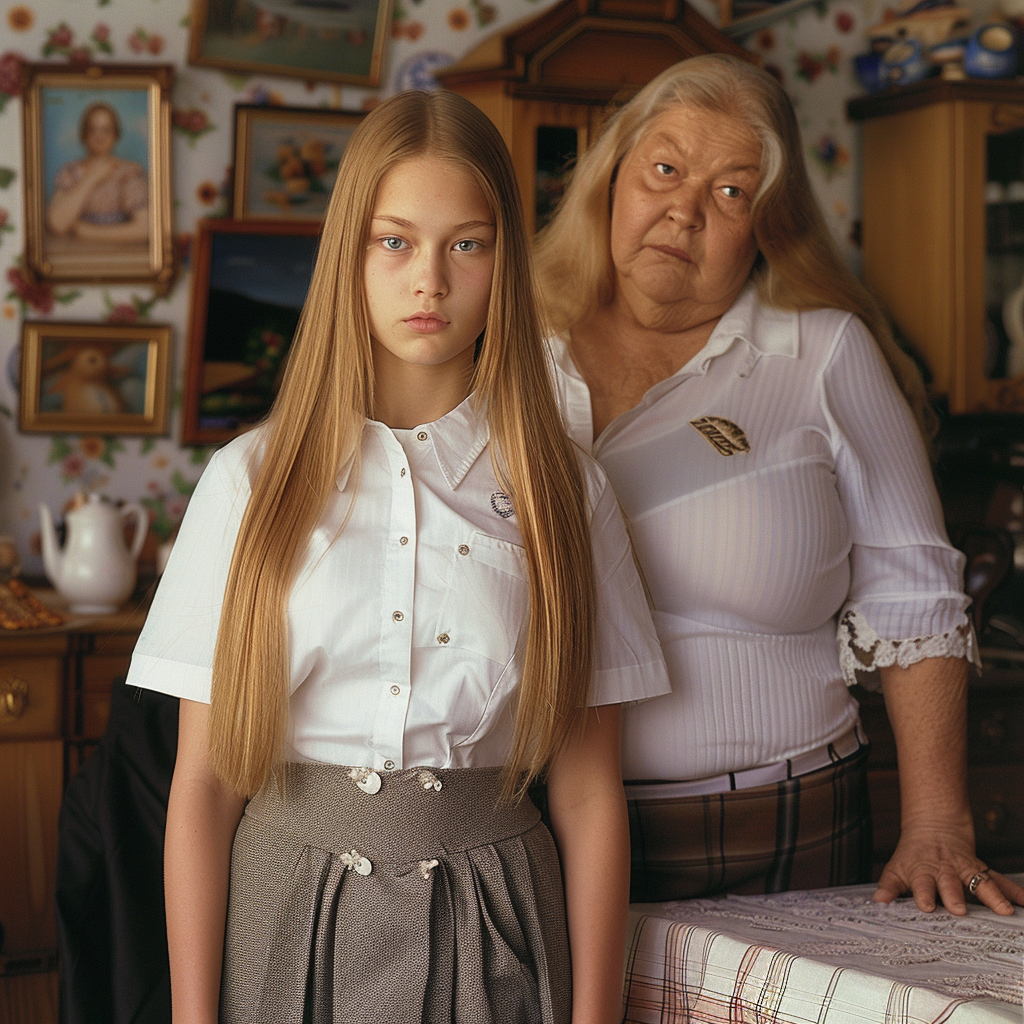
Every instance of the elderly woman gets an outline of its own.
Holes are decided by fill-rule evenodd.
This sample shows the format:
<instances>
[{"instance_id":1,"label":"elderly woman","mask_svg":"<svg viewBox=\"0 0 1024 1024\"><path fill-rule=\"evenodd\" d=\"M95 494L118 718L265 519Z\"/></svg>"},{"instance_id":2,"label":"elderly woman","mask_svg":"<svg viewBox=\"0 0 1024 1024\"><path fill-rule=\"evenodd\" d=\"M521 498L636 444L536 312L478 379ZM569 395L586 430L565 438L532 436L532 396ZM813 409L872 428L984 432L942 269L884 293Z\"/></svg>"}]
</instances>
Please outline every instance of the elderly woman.
<instances>
[{"instance_id":1,"label":"elderly woman","mask_svg":"<svg viewBox=\"0 0 1024 1024\"><path fill-rule=\"evenodd\" d=\"M1024 900L1024 892L977 859L965 781L965 709L968 663L977 656L961 583L963 559L948 543L923 441L929 413L920 378L896 345L877 306L837 254L808 185L793 108L773 77L733 57L710 55L684 61L664 72L610 119L601 137L580 161L559 211L538 240L540 275L553 325L556 377L570 433L605 466L627 516L673 680L674 693L631 709L625 722L623 759L633 842L633 900L663 900L730 891L763 892L865 881L869 877L871 839L865 768L867 750L848 683L880 681L898 749L902 819L901 841L880 879L875 899L887 902L910 890L920 908L965 913L965 889L1002 914Z\"/></svg>"}]
</instances>

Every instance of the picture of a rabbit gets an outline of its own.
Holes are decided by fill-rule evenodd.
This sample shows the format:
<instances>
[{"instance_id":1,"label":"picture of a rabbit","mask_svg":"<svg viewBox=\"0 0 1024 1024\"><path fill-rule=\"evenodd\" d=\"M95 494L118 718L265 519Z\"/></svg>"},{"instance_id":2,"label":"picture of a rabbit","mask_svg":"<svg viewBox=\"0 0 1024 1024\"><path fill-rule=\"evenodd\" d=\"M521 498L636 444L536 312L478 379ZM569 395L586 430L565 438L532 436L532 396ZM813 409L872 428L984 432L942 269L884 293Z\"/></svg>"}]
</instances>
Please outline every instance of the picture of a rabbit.
<instances>
[{"instance_id":1,"label":"picture of a rabbit","mask_svg":"<svg viewBox=\"0 0 1024 1024\"><path fill-rule=\"evenodd\" d=\"M100 342L68 343L43 363L44 392L56 410L69 415L92 415L115 414L129 411L119 383L133 376L133 369L113 361L114 346Z\"/></svg>"}]
</instances>

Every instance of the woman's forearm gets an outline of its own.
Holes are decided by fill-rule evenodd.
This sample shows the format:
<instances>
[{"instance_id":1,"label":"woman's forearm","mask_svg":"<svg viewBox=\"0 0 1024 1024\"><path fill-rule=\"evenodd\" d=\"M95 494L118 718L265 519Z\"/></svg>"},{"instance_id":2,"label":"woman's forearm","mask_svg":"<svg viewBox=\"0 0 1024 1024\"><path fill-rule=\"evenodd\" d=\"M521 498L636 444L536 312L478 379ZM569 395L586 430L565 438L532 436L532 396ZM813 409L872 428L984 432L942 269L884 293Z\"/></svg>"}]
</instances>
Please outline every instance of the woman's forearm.
<instances>
[{"instance_id":1,"label":"woman's forearm","mask_svg":"<svg viewBox=\"0 0 1024 1024\"><path fill-rule=\"evenodd\" d=\"M966 714L968 665L965 660L954 658L929 658L903 669L895 666L881 670L884 699L897 747L901 804L901 827L906 828L922 823L950 823L973 831L966 782Z\"/></svg>"},{"instance_id":2,"label":"woman's forearm","mask_svg":"<svg viewBox=\"0 0 1024 1024\"><path fill-rule=\"evenodd\" d=\"M165 845L165 892L171 979L172 1017L174 1024L217 1024L232 841L246 801L227 790L207 766L205 737L207 706L182 700L179 716L179 750L169 799Z\"/></svg>"},{"instance_id":3,"label":"woman's forearm","mask_svg":"<svg viewBox=\"0 0 1024 1024\"><path fill-rule=\"evenodd\" d=\"M629 889L629 829L618 754L619 708L590 709L589 715L605 719L598 722L598 749L616 747L612 756L589 756L585 741L579 749L564 752L548 776L548 797L552 826L562 862L571 955L573 1005L572 1024L618 1024L622 1018L622 975Z\"/></svg>"},{"instance_id":4,"label":"woman's forearm","mask_svg":"<svg viewBox=\"0 0 1024 1024\"><path fill-rule=\"evenodd\" d=\"M48 205L46 213L46 222L50 230L57 234L66 234L74 228L89 197L95 188L112 173L115 165L109 158L87 162L85 171L79 181L71 188L55 192Z\"/></svg>"},{"instance_id":5,"label":"woman's forearm","mask_svg":"<svg viewBox=\"0 0 1024 1024\"><path fill-rule=\"evenodd\" d=\"M149 237L148 207L134 213L131 220L115 224L92 224L82 220L76 225L75 232L79 238L96 241L122 242L143 241Z\"/></svg>"}]
</instances>

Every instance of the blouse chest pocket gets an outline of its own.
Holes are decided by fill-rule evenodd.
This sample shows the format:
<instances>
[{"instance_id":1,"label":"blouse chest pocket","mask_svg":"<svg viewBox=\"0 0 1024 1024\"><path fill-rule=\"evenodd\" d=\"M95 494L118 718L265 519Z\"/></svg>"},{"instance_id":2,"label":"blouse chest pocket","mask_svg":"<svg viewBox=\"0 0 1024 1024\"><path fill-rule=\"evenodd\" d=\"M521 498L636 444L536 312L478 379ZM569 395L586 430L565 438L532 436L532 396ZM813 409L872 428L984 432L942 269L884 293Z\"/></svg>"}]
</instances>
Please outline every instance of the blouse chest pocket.
<instances>
[{"instance_id":1,"label":"blouse chest pocket","mask_svg":"<svg viewBox=\"0 0 1024 1024\"><path fill-rule=\"evenodd\" d=\"M434 645L471 651L503 666L513 657L521 628L525 625L528 608L528 572L525 551L520 546L477 532L455 548L451 581L442 603L434 636Z\"/></svg>"}]
</instances>

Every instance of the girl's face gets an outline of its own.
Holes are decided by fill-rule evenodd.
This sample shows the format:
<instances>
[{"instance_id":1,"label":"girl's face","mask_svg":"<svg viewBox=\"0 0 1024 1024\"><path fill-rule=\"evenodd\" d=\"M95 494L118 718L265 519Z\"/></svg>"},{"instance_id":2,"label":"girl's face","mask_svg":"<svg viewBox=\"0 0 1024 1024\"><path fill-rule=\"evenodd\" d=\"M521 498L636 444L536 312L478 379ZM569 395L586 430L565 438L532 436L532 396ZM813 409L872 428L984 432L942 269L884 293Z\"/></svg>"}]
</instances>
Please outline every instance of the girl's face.
<instances>
[{"instance_id":1,"label":"girl's face","mask_svg":"<svg viewBox=\"0 0 1024 1024\"><path fill-rule=\"evenodd\" d=\"M495 258L496 227L490 207L471 174L455 162L425 154L397 164L382 178L373 212L366 254L364 280L376 369L401 363L416 376L439 383L450 372L469 379L474 359L474 343L486 324Z\"/></svg>"}]
</instances>

